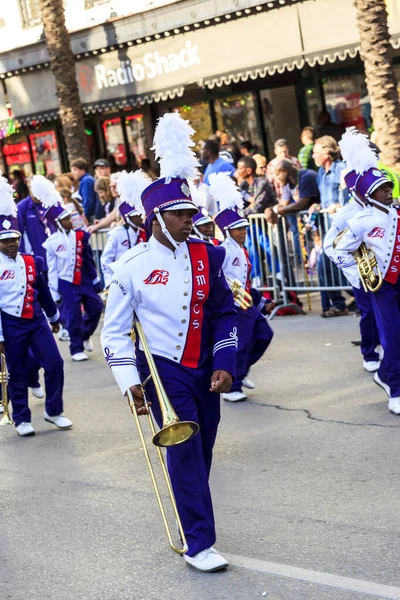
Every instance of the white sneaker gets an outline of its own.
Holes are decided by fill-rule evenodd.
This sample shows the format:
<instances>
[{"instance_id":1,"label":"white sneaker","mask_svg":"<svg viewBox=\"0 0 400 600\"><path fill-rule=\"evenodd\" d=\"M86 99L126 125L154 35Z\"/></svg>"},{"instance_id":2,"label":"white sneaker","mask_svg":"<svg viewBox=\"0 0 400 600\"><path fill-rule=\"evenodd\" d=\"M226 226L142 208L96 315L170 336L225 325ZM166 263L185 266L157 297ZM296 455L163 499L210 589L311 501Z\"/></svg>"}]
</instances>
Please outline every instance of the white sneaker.
<instances>
[{"instance_id":1,"label":"white sneaker","mask_svg":"<svg viewBox=\"0 0 400 600\"><path fill-rule=\"evenodd\" d=\"M72 427L73 423L66 417L62 414L55 416L49 416L46 411L45 413L44 411L44 420L55 425L60 429L67 429L71 427Z\"/></svg>"},{"instance_id":2,"label":"white sneaker","mask_svg":"<svg viewBox=\"0 0 400 600\"><path fill-rule=\"evenodd\" d=\"M78 362L84 361L88 360L88 356L83 352L79 352L73 355L72 356L72 360Z\"/></svg>"},{"instance_id":3,"label":"white sneaker","mask_svg":"<svg viewBox=\"0 0 400 600\"><path fill-rule=\"evenodd\" d=\"M242 392L238 391L234 391L234 392L227 393L223 393L222 396L224 400L231 402L236 402L243 401L247 399L247 396Z\"/></svg>"},{"instance_id":4,"label":"white sneaker","mask_svg":"<svg viewBox=\"0 0 400 600\"><path fill-rule=\"evenodd\" d=\"M379 360L382 360L384 356L384 351L381 345L379 345L375 348L375 352L379 354Z\"/></svg>"},{"instance_id":5,"label":"white sneaker","mask_svg":"<svg viewBox=\"0 0 400 600\"><path fill-rule=\"evenodd\" d=\"M245 377L242 382L242 385L247 388L250 389L255 389L255 384L252 380L247 377Z\"/></svg>"},{"instance_id":6,"label":"white sneaker","mask_svg":"<svg viewBox=\"0 0 400 600\"><path fill-rule=\"evenodd\" d=\"M395 397L393 398L389 398L388 408L390 412L391 412L396 415L400 415L400 399L399 397Z\"/></svg>"},{"instance_id":7,"label":"white sneaker","mask_svg":"<svg viewBox=\"0 0 400 600\"><path fill-rule=\"evenodd\" d=\"M379 368L380 366L380 362L378 361L365 361L364 359L363 364L363 366L364 370L370 373L376 372Z\"/></svg>"},{"instance_id":8,"label":"white sneaker","mask_svg":"<svg viewBox=\"0 0 400 600\"><path fill-rule=\"evenodd\" d=\"M210 547L196 554L192 557L185 555L184 556L185 561L191 566L196 569L202 572L213 572L221 570L227 568L229 565L228 561L223 557L212 547Z\"/></svg>"},{"instance_id":9,"label":"white sneaker","mask_svg":"<svg viewBox=\"0 0 400 600\"><path fill-rule=\"evenodd\" d=\"M16 426L17 433L21 436L30 436L35 435L35 431L31 424L27 422L23 422Z\"/></svg>"},{"instance_id":10,"label":"white sneaker","mask_svg":"<svg viewBox=\"0 0 400 600\"><path fill-rule=\"evenodd\" d=\"M380 379L378 372L375 372L373 378L374 382L384 390L389 398L390 398L390 387Z\"/></svg>"},{"instance_id":11,"label":"white sneaker","mask_svg":"<svg viewBox=\"0 0 400 600\"><path fill-rule=\"evenodd\" d=\"M42 387L39 384L39 387L33 387L29 388L34 396L37 398L42 399L45 397L45 393Z\"/></svg>"},{"instance_id":12,"label":"white sneaker","mask_svg":"<svg viewBox=\"0 0 400 600\"><path fill-rule=\"evenodd\" d=\"M61 327L59 332L58 333L58 339L61 341L70 341L70 337L67 329Z\"/></svg>"},{"instance_id":13,"label":"white sneaker","mask_svg":"<svg viewBox=\"0 0 400 600\"><path fill-rule=\"evenodd\" d=\"M84 348L87 352L91 352L94 350L94 346L93 342L90 337L88 340L84 341Z\"/></svg>"},{"instance_id":14,"label":"white sneaker","mask_svg":"<svg viewBox=\"0 0 400 600\"><path fill-rule=\"evenodd\" d=\"M4 408L3 404L0 404L0 414L3 414L4 412Z\"/></svg>"}]
</instances>

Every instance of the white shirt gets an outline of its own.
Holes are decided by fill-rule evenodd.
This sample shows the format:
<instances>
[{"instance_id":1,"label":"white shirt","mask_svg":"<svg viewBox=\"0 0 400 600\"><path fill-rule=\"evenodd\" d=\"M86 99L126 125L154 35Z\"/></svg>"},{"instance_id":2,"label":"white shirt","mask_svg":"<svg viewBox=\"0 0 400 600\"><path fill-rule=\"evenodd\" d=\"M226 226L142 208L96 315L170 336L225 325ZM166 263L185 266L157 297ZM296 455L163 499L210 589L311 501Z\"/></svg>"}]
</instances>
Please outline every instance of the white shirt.
<instances>
[{"instance_id":1,"label":"white shirt","mask_svg":"<svg viewBox=\"0 0 400 600\"><path fill-rule=\"evenodd\" d=\"M131 226L125 227L123 224L114 228L108 232L108 237L107 242L101 255L101 266L104 277L105 287L108 288L111 282L113 273L110 267L111 263L117 261L128 250L132 248L136 245L141 230L138 228L135 229Z\"/></svg>"},{"instance_id":2,"label":"white shirt","mask_svg":"<svg viewBox=\"0 0 400 600\"><path fill-rule=\"evenodd\" d=\"M246 288L248 276L248 264L246 254L244 248L242 247L235 241L231 237L227 237L222 245L226 250L226 254L223 266L223 272L226 278L238 280L242 285L244 289ZM240 306L239 302L235 301L235 306Z\"/></svg>"}]
</instances>

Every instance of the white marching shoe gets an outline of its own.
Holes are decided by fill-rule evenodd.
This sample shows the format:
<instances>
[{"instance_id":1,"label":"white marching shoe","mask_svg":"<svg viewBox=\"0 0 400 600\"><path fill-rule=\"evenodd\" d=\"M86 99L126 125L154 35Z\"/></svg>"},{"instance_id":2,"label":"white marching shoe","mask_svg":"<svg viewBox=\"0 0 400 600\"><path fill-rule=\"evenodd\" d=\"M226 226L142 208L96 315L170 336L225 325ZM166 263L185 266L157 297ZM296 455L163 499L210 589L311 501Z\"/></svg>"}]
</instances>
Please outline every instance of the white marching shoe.
<instances>
[{"instance_id":1,"label":"white marching shoe","mask_svg":"<svg viewBox=\"0 0 400 600\"><path fill-rule=\"evenodd\" d=\"M35 435L35 431L31 424L27 422L23 422L16 426L16 430L19 435L22 436L30 436Z\"/></svg>"},{"instance_id":2,"label":"white marching shoe","mask_svg":"<svg viewBox=\"0 0 400 600\"><path fill-rule=\"evenodd\" d=\"M247 399L247 397L243 392L237 391L233 391L235 392L224 393L222 394L222 398L226 401L232 402L236 402L243 401Z\"/></svg>"},{"instance_id":3,"label":"white marching shoe","mask_svg":"<svg viewBox=\"0 0 400 600\"><path fill-rule=\"evenodd\" d=\"M79 352L73 355L72 356L72 360L76 362L80 362L88 360L88 356L83 352Z\"/></svg>"},{"instance_id":4,"label":"white marching shoe","mask_svg":"<svg viewBox=\"0 0 400 600\"><path fill-rule=\"evenodd\" d=\"M255 384L252 380L247 377L245 377L242 382L242 385L248 389L255 389L256 385Z\"/></svg>"},{"instance_id":5,"label":"white marching shoe","mask_svg":"<svg viewBox=\"0 0 400 600\"><path fill-rule=\"evenodd\" d=\"M88 340L84 341L84 350L88 351L86 352L91 352L94 350L94 346L93 342L90 337Z\"/></svg>"},{"instance_id":6,"label":"white marching shoe","mask_svg":"<svg viewBox=\"0 0 400 600\"><path fill-rule=\"evenodd\" d=\"M363 364L363 366L364 370L370 373L377 372L380 366L380 362L378 361L365 361L364 359Z\"/></svg>"},{"instance_id":7,"label":"white marching shoe","mask_svg":"<svg viewBox=\"0 0 400 600\"><path fill-rule=\"evenodd\" d=\"M45 397L45 393L42 387L42 386L39 385L38 387L33 387L29 388L34 396L37 398L42 399Z\"/></svg>"},{"instance_id":8,"label":"white marching shoe","mask_svg":"<svg viewBox=\"0 0 400 600\"><path fill-rule=\"evenodd\" d=\"M384 356L384 351L382 346L381 345L377 345L379 346L375 347L375 352L378 353L379 357L379 360L382 360Z\"/></svg>"},{"instance_id":9,"label":"white marching shoe","mask_svg":"<svg viewBox=\"0 0 400 600\"><path fill-rule=\"evenodd\" d=\"M384 390L389 398L390 398L390 387L380 379L378 372L375 372L373 378L374 382Z\"/></svg>"},{"instance_id":10,"label":"white marching shoe","mask_svg":"<svg viewBox=\"0 0 400 600\"><path fill-rule=\"evenodd\" d=\"M60 331L58 333L58 339L61 341L70 341L70 337L67 329L66 329L61 326L60 329Z\"/></svg>"},{"instance_id":11,"label":"white marching shoe","mask_svg":"<svg viewBox=\"0 0 400 600\"><path fill-rule=\"evenodd\" d=\"M400 399L399 397L395 397L393 398L389 398L388 408L390 412L391 412L396 415L400 415Z\"/></svg>"},{"instance_id":12,"label":"white marching shoe","mask_svg":"<svg viewBox=\"0 0 400 600\"><path fill-rule=\"evenodd\" d=\"M213 572L221 570L227 568L229 565L228 561L222 556L212 547L210 547L196 554L192 557L185 555L184 556L185 561L191 566L197 570L203 572Z\"/></svg>"},{"instance_id":13,"label":"white marching shoe","mask_svg":"<svg viewBox=\"0 0 400 600\"><path fill-rule=\"evenodd\" d=\"M55 416L49 416L46 411L45 413L44 411L44 419L45 421L53 424L60 429L67 429L71 427L72 427L73 423L66 417L62 414Z\"/></svg>"}]
</instances>

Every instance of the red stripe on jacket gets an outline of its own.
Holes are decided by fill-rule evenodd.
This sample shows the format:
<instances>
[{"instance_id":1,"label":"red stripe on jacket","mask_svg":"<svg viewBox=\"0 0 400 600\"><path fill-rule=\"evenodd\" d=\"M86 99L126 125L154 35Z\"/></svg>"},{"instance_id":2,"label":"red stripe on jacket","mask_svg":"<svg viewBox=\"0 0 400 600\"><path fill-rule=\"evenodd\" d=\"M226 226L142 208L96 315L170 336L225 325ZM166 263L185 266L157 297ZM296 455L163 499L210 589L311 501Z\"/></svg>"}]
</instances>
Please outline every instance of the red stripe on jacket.
<instances>
[{"instance_id":1,"label":"red stripe on jacket","mask_svg":"<svg viewBox=\"0 0 400 600\"><path fill-rule=\"evenodd\" d=\"M22 255L25 264L26 278L26 290L24 299L23 304L23 309L21 314L21 318L32 319L34 315L34 309L33 305L34 299L34 284L36 281L36 268L34 258L34 256L28 255Z\"/></svg>"},{"instance_id":2,"label":"red stripe on jacket","mask_svg":"<svg viewBox=\"0 0 400 600\"><path fill-rule=\"evenodd\" d=\"M74 274L72 283L77 285L81 285L82 278L83 256L84 246L83 242L84 236L84 231L80 230L75 231L76 239L76 252L75 261Z\"/></svg>"},{"instance_id":3,"label":"red stripe on jacket","mask_svg":"<svg viewBox=\"0 0 400 600\"><path fill-rule=\"evenodd\" d=\"M400 219L398 215L397 222L397 228L395 242L390 263L386 274L384 280L392 284L396 284L398 277L400 273Z\"/></svg>"},{"instance_id":4,"label":"red stripe on jacket","mask_svg":"<svg viewBox=\"0 0 400 600\"><path fill-rule=\"evenodd\" d=\"M190 322L185 347L182 357L181 364L187 367L196 368L199 362L201 347L201 338L202 326L204 315L204 304L209 296L210 288L210 269L206 244L200 244L194 243L188 245L192 269L192 294L190 310Z\"/></svg>"}]
</instances>

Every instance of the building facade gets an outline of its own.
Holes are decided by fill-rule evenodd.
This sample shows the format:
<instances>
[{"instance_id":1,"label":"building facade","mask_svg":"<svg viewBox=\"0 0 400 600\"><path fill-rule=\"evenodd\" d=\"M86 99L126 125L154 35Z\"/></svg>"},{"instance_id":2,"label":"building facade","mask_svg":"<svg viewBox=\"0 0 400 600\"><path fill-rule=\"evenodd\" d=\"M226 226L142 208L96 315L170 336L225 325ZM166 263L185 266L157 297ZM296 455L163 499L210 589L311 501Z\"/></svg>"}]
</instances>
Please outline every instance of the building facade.
<instances>
[{"instance_id":1,"label":"building facade","mask_svg":"<svg viewBox=\"0 0 400 600\"><path fill-rule=\"evenodd\" d=\"M359 49L355 12L351 0L274 0L263 2L248 0L154 0L135 0L135 15L127 14L127 3L122 0L65 0L67 23L76 60L76 70L88 138L93 157L107 157L119 168L133 168L146 158L151 159L152 132L158 117L168 111L177 110L192 122L198 145L217 131L226 131L237 141L249 140L260 152L271 158L274 139L286 137L293 154L299 149L301 128L307 124L318 125L318 114L328 109L334 122L344 126L353 125L366 130L371 127L370 106ZM4 17L0 14L0 124L1 149L0 168L7 173L16 168L23 168L26 174L60 172L68 167L59 119L55 82L51 72L36 0L15 0ZM400 44L400 0L387 0L396 70Z\"/></svg>"}]
</instances>

